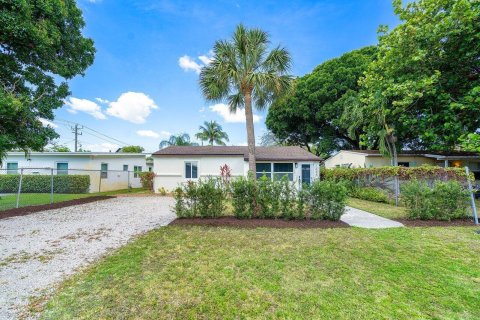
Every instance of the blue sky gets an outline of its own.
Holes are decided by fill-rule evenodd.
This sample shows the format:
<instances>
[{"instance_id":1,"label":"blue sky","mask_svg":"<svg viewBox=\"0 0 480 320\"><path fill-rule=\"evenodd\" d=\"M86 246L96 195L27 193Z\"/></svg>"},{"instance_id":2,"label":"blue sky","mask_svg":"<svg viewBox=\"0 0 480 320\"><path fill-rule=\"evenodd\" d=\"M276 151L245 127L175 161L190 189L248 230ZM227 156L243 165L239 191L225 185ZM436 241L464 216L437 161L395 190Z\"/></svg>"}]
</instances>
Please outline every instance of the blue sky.
<instances>
[{"instance_id":1,"label":"blue sky","mask_svg":"<svg viewBox=\"0 0 480 320\"><path fill-rule=\"evenodd\" d=\"M86 25L83 33L94 40L97 52L94 64L86 70L85 76L77 76L69 82L72 94L67 100L64 107L56 111L55 129L61 136L58 142L73 147L73 138L68 121L79 123L124 143L142 145L148 151L158 150L158 143L173 133L187 132L193 137L204 120L217 120L230 136L230 145L245 145L246 135L242 114L230 115L221 104L215 105L205 102L198 87L198 72L202 65L208 62L209 53L215 40L229 38L237 24L242 23L249 27L258 27L270 33L273 46L280 43L291 52L293 59L292 75L299 76L309 73L318 64L352 50L377 42L377 29L380 24L394 26L399 22L394 15L390 0L254 1L226 1L79 0L78 5L82 9ZM122 143L104 137L93 131L85 129L79 139L83 147L95 151L112 151ZM257 138L265 131L265 113L257 113L255 129Z\"/></svg>"}]
</instances>

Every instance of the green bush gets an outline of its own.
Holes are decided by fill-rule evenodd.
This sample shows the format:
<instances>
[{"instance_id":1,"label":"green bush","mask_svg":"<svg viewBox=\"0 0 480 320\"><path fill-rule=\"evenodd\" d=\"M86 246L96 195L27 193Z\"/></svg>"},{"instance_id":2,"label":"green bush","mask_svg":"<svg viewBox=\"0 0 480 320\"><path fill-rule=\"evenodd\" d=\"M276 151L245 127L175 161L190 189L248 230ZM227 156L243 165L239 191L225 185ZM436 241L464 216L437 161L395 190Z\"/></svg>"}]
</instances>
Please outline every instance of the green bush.
<instances>
[{"instance_id":1,"label":"green bush","mask_svg":"<svg viewBox=\"0 0 480 320\"><path fill-rule=\"evenodd\" d=\"M155 174L154 172L139 172L139 175L141 183L143 187L144 188L148 188L148 189L153 191L153 186L154 182Z\"/></svg>"},{"instance_id":2,"label":"green bush","mask_svg":"<svg viewBox=\"0 0 480 320\"><path fill-rule=\"evenodd\" d=\"M72 194L83 193L88 193L90 185L90 175L54 175L53 178L54 193L68 193ZM51 193L51 175L23 175L22 180L22 186L21 193ZM17 174L13 175L0 175L0 192L5 193L13 193L17 192L20 179L20 175Z\"/></svg>"},{"instance_id":3,"label":"green bush","mask_svg":"<svg viewBox=\"0 0 480 320\"><path fill-rule=\"evenodd\" d=\"M232 180L230 184L231 190L231 195L233 208L235 217L242 219L248 219L253 218L257 211L257 187L256 183L254 179L241 177L240 178Z\"/></svg>"},{"instance_id":4,"label":"green bush","mask_svg":"<svg viewBox=\"0 0 480 320\"><path fill-rule=\"evenodd\" d=\"M345 207L347 196L347 188L344 182L322 181L315 181L309 189L310 218L312 219L339 220L341 216L345 211Z\"/></svg>"},{"instance_id":5,"label":"green bush","mask_svg":"<svg viewBox=\"0 0 480 320\"><path fill-rule=\"evenodd\" d=\"M407 214L409 219L436 220L448 220L462 218L468 216L468 192L456 181L447 181L449 182L436 181L431 189L426 182L414 180L402 185L401 199L407 208Z\"/></svg>"},{"instance_id":6,"label":"green bush","mask_svg":"<svg viewBox=\"0 0 480 320\"><path fill-rule=\"evenodd\" d=\"M389 201L388 195L381 189L380 188L372 187L352 187L349 192L350 196L356 198L375 202L384 203L388 203Z\"/></svg>"},{"instance_id":7,"label":"green bush","mask_svg":"<svg viewBox=\"0 0 480 320\"><path fill-rule=\"evenodd\" d=\"M189 181L182 187L178 187L174 192L174 197L176 201L174 209L178 217L182 218L199 216L205 218L222 216L224 214L226 195L221 183L216 179L211 178L204 180L201 179L197 182Z\"/></svg>"}]
</instances>

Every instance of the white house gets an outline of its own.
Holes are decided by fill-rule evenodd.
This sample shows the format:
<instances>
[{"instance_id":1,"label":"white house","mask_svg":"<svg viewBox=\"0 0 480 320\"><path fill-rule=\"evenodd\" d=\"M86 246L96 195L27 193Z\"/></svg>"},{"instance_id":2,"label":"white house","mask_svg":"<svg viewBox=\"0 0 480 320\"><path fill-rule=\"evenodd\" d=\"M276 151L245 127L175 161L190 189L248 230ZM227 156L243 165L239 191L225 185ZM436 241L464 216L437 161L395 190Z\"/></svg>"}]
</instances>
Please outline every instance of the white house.
<instances>
[{"instance_id":1,"label":"white house","mask_svg":"<svg viewBox=\"0 0 480 320\"><path fill-rule=\"evenodd\" d=\"M154 189L157 193L160 187L170 191L189 180L196 180L203 177L220 177L220 167L226 164L231 170L232 177L246 176L248 172L248 147L244 146L171 146L153 153L155 178L154 183ZM320 158L299 147L294 146L280 147L256 147L256 170L257 177L265 174L272 179L287 176L298 188L303 183L308 183L319 178L319 168Z\"/></svg>"},{"instance_id":2,"label":"white house","mask_svg":"<svg viewBox=\"0 0 480 320\"><path fill-rule=\"evenodd\" d=\"M0 170L0 174L17 174L23 171L23 174L77 174L90 176L90 192L108 191L121 189L141 187L140 177L138 173L147 170L146 161L146 155L141 153L120 153L98 152L32 152L26 155L24 152L9 152L4 160Z\"/></svg>"}]
</instances>

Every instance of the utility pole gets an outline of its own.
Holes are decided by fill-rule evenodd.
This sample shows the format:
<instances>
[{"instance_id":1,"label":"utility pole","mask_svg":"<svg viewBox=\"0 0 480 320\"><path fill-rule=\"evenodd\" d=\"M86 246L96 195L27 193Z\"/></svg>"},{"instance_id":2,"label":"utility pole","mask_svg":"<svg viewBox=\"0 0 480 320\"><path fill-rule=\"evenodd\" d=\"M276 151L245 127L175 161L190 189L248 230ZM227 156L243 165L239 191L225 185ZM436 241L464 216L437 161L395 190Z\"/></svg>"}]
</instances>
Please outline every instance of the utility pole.
<instances>
[{"instance_id":1,"label":"utility pole","mask_svg":"<svg viewBox=\"0 0 480 320\"><path fill-rule=\"evenodd\" d=\"M78 152L78 136L83 134L82 133L80 130L83 129L83 126L79 126L78 124L74 124L76 125L70 129L72 129L72 133L74 133L75 137L75 147L74 151L77 152Z\"/></svg>"}]
</instances>

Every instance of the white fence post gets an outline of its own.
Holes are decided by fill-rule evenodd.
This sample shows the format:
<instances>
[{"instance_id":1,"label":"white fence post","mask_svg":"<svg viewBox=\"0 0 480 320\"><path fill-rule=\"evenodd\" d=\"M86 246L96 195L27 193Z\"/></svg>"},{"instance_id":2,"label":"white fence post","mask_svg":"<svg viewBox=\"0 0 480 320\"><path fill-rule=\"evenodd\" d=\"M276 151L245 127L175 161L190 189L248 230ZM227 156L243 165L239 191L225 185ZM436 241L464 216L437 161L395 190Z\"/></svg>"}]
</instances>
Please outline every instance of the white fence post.
<instances>
[{"instance_id":1,"label":"white fence post","mask_svg":"<svg viewBox=\"0 0 480 320\"><path fill-rule=\"evenodd\" d=\"M17 193L16 202L16 208L19 208L20 198L21 189L22 185L23 173L23 168L21 168L20 171L20 176L18 189Z\"/></svg>"},{"instance_id":2,"label":"white fence post","mask_svg":"<svg viewBox=\"0 0 480 320\"><path fill-rule=\"evenodd\" d=\"M470 196L471 204L474 220L476 225L478 225L478 217L476 208L475 199L473 192L471 183L470 178L470 174L469 167L465 165L465 169L467 178L467 184Z\"/></svg>"}]
</instances>

